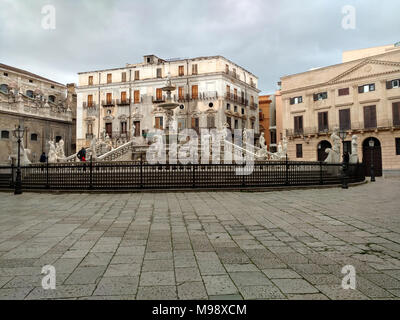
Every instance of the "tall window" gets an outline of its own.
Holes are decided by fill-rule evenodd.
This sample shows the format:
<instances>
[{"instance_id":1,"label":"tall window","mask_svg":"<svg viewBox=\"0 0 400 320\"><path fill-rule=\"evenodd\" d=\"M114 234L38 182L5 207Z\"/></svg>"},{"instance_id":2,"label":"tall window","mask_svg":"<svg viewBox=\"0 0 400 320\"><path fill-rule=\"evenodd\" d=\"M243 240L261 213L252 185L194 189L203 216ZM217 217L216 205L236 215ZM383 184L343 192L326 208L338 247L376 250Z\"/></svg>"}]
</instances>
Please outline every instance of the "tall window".
<instances>
[{"instance_id":1,"label":"tall window","mask_svg":"<svg viewBox=\"0 0 400 320\"><path fill-rule=\"evenodd\" d=\"M339 124L340 130L347 130L351 129L351 128L350 109L341 109L343 110L339 110Z\"/></svg>"},{"instance_id":2,"label":"tall window","mask_svg":"<svg viewBox=\"0 0 400 320\"><path fill-rule=\"evenodd\" d=\"M193 64L192 67L192 73L193 75L197 75L198 73L198 65L197 64Z\"/></svg>"},{"instance_id":3,"label":"tall window","mask_svg":"<svg viewBox=\"0 0 400 320\"><path fill-rule=\"evenodd\" d=\"M192 99L198 99L198 85L193 85L192 88Z\"/></svg>"},{"instance_id":4,"label":"tall window","mask_svg":"<svg viewBox=\"0 0 400 320\"><path fill-rule=\"evenodd\" d=\"M400 79L396 79L396 80L387 81L386 86L387 89L400 88Z\"/></svg>"},{"instance_id":5,"label":"tall window","mask_svg":"<svg viewBox=\"0 0 400 320\"><path fill-rule=\"evenodd\" d=\"M250 104L253 108L254 104L254 96L250 96Z\"/></svg>"},{"instance_id":6,"label":"tall window","mask_svg":"<svg viewBox=\"0 0 400 320\"><path fill-rule=\"evenodd\" d=\"M93 85L93 76L89 76L88 79L88 85Z\"/></svg>"},{"instance_id":7,"label":"tall window","mask_svg":"<svg viewBox=\"0 0 400 320\"><path fill-rule=\"evenodd\" d=\"M290 98L290 103L291 105L298 104L302 103L303 102L302 97L303 96L299 96L299 97Z\"/></svg>"},{"instance_id":8,"label":"tall window","mask_svg":"<svg viewBox=\"0 0 400 320\"><path fill-rule=\"evenodd\" d=\"M294 133L297 134L303 134L303 116L295 116L294 119Z\"/></svg>"},{"instance_id":9,"label":"tall window","mask_svg":"<svg viewBox=\"0 0 400 320\"><path fill-rule=\"evenodd\" d=\"M328 130L328 112L319 112L318 115L318 124L319 132L327 132Z\"/></svg>"},{"instance_id":10,"label":"tall window","mask_svg":"<svg viewBox=\"0 0 400 320\"><path fill-rule=\"evenodd\" d=\"M317 101L327 99L328 95L327 92L322 92L320 93L314 94L314 101Z\"/></svg>"},{"instance_id":11,"label":"tall window","mask_svg":"<svg viewBox=\"0 0 400 320\"><path fill-rule=\"evenodd\" d=\"M135 80L140 80L140 74L139 70L136 70L135 73Z\"/></svg>"},{"instance_id":12,"label":"tall window","mask_svg":"<svg viewBox=\"0 0 400 320\"><path fill-rule=\"evenodd\" d=\"M157 78L162 78L162 69L161 68L157 68Z\"/></svg>"},{"instance_id":13,"label":"tall window","mask_svg":"<svg viewBox=\"0 0 400 320\"><path fill-rule=\"evenodd\" d=\"M235 119L234 124L234 129L238 129L239 127L239 123L237 119Z\"/></svg>"},{"instance_id":14,"label":"tall window","mask_svg":"<svg viewBox=\"0 0 400 320\"><path fill-rule=\"evenodd\" d=\"M88 95L87 100L88 107L93 107L93 95Z\"/></svg>"},{"instance_id":15,"label":"tall window","mask_svg":"<svg viewBox=\"0 0 400 320\"><path fill-rule=\"evenodd\" d=\"M184 74L184 66L179 66L178 70L179 74L179 76L183 76Z\"/></svg>"},{"instance_id":16,"label":"tall window","mask_svg":"<svg viewBox=\"0 0 400 320\"><path fill-rule=\"evenodd\" d=\"M191 119L192 125L192 129L196 130L197 132L199 128L199 118L193 118Z\"/></svg>"},{"instance_id":17,"label":"tall window","mask_svg":"<svg viewBox=\"0 0 400 320\"><path fill-rule=\"evenodd\" d=\"M179 87L178 90L178 96L179 100L183 100L184 98L184 87Z\"/></svg>"},{"instance_id":18,"label":"tall window","mask_svg":"<svg viewBox=\"0 0 400 320\"><path fill-rule=\"evenodd\" d=\"M302 144L296 144L296 158L301 158L303 157L303 153Z\"/></svg>"},{"instance_id":19,"label":"tall window","mask_svg":"<svg viewBox=\"0 0 400 320\"><path fill-rule=\"evenodd\" d=\"M396 155L400 155L400 138L395 138L396 151Z\"/></svg>"},{"instance_id":20,"label":"tall window","mask_svg":"<svg viewBox=\"0 0 400 320\"><path fill-rule=\"evenodd\" d=\"M349 88L343 88L338 90L338 95L340 96L344 96L349 95Z\"/></svg>"},{"instance_id":21,"label":"tall window","mask_svg":"<svg viewBox=\"0 0 400 320\"><path fill-rule=\"evenodd\" d=\"M213 115L208 115L207 118L207 128L215 128L215 116Z\"/></svg>"},{"instance_id":22,"label":"tall window","mask_svg":"<svg viewBox=\"0 0 400 320\"><path fill-rule=\"evenodd\" d=\"M376 128L377 126L376 110L376 106L375 105L373 106L365 106L364 109L364 128L368 129L369 128Z\"/></svg>"},{"instance_id":23,"label":"tall window","mask_svg":"<svg viewBox=\"0 0 400 320\"><path fill-rule=\"evenodd\" d=\"M107 83L112 83L112 74L107 74Z\"/></svg>"},{"instance_id":24,"label":"tall window","mask_svg":"<svg viewBox=\"0 0 400 320\"><path fill-rule=\"evenodd\" d=\"M366 84L368 85L359 86L358 91L360 93L364 93L368 92L375 91L375 84Z\"/></svg>"},{"instance_id":25,"label":"tall window","mask_svg":"<svg viewBox=\"0 0 400 320\"><path fill-rule=\"evenodd\" d=\"M238 94L236 87L234 90L234 99L236 102L237 98L237 92Z\"/></svg>"},{"instance_id":26,"label":"tall window","mask_svg":"<svg viewBox=\"0 0 400 320\"><path fill-rule=\"evenodd\" d=\"M162 131L163 127L163 117L156 117L155 120L155 128L157 129L161 129Z\"/></svg>"},{"instance_id":27,"label":"tall window","mask_svg":"<svg viewBox=\"0 0 400 320\"><path fill-rule=\"evenodd\" d=\"M227 63L225 66L225 71L228 75L229 71L229 66Z\"/></svg>"},{"instance_id":28,"label":"tall window","mask_svg":"<svg viewBox=\"0 0 400 320\"><path fill-rule=\"evenodd\" d=\"M49 95L48 98L49 101L53 103L55 103L56 97L53 95Z\"/></svg>"},{"instance_id":29,"label":"tall window","mask_svg":"<svg viewBox=\"0 0 400 320\"><path fill-rule=\"evenodd\" d=\"M157 88L156 91L156 97L157 101L161 101L162 99L162 90L161 88Z\"/></svg>"},{"instance_id":30,"label":"tall window","mask_svg":"<svg viewBox=\"0 0 400 320\"><path fill-rule=\"evenodd\" d=\"M125 121L121 122L121 127L120 125L121 130L121 134L126 134L127 132L127 123L128 122Z\"/></svg>"},{"instance_id":31,"label":"tall window","mask_svg":"<svg viewBox=\"0 0 400 320\"><path fill-rule=\"evenodd\" d=\"M400 126L400 102L397 102L392 104L393 114L393 125L396 126Z\"/></svg>"},{"instance_id":32,"label":"tall window","mask_svg":"<svg viewBox=\"0 0 400 320\"><path fill-rule=\"evenodd\" d=\"M127 94L124 90L124 92L121 92L121 103L126 103L127 101Z\"/></svg>"},{"instance_id":33,"label":"tall window","mask_svg":"<svg viewBox=\"0 0 400 320\"><path fill-rule=\"evenodd\" d=\"M229 99L230 97L230 86L228 85L226 85L226 95Z\"/></svg>"},{"instance_id":34,"label":"tall window","mask_svg":"<svg viewBox=\"0 0 400 320\"><path fill-rule=\"evenodd\" d=\"M126 82L126 72L122 72L121 76L121 80L122 82Z\"/></svg>"},{"instance_id":35,"label":"tall window","mask_svg":"<svg viewBox=\"0 0 400 320\"><path fill-rule=\"evenodd\" d=\"M138 90L134 90L134 103L136 104L140 103L140 91Z\"/></svg>"},{"instance_id":36,"label":"tall window","mask_svg":"<svg viewBox=\"0 0 400 320\"><path fill-rule=\"evenodd\" d=\"M32 133L31 136L31 141L37 141L38 139L38 135L36 133Z\"/></svg>"},{"instance_id":37,"label":"tall window","mask_svg":"<svg viewBox=\"0 0 400 320\"><path fill-rule=\"evenodd\" d=\"M112 102L112 93L107 93L106 96L106 100L107 104L111 104Z\"/></svg>"}]
</instances>

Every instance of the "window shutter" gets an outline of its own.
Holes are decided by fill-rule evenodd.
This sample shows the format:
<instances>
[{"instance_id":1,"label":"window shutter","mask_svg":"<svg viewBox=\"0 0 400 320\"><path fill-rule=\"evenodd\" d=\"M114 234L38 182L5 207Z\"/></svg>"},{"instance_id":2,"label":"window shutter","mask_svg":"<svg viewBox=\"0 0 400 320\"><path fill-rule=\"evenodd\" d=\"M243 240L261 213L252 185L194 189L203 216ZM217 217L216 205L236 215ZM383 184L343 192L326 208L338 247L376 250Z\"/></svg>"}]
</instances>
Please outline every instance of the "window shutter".
<instances>
[{"instance_id":1,"label":"window shutter","mask_svg":"<svg viewBox=\"0 0 400 320\"><path fill-rule=\"evenodd\" d=\"M294 103L294 98L290 98L290 105L293 105Z\"/></svg>"},{"instance_id":2,"label":"window shutter","mask_svg":"<svg viewBox=\"0 0 400 320\"><path fill-rule=\"evenodd\" d=\"M358 89L358 93L363 93L364 91L364 87L363 86L359 86Z\"/></svg>"},{"instance_id":3,"label":"window shutter","mask_svg":"<svg viewBox=\"0 0 400 320\"><path fill-rule=\"evenodd\" d=\"M393 103L392 108L393 106L393 125L398 126L400 125L400 102L396 103Z\"/></svg>"},{"instance_id":4,"label":"window shutter","mask_svg":"<svg viewBox=\"0 0 400 320\"><path fill-rule=\"evenodd\" d=\"M318 113L318 125L319 131L322 131L323 127L323 113Z\"/></svg>"},{"instance_id":5,"label":"window shutter","mask_svg":"<svg viewBox=\"0 0 400 320\"><path fill-rule=\"evenodd\" d=\"M317 101L318 100L318 96L319 95L315 94L313 96L314 101Z\"/></svg>"},{"instance_id":6,"label":"window shutter","mask_svg":"<svg viewBox=\"0 0 400 320\"><path fill-rule=\"evenodd\" d=\"M392 81L387 81L386 84L386 89L392 89Z\"/></svg>"}]
</instances>

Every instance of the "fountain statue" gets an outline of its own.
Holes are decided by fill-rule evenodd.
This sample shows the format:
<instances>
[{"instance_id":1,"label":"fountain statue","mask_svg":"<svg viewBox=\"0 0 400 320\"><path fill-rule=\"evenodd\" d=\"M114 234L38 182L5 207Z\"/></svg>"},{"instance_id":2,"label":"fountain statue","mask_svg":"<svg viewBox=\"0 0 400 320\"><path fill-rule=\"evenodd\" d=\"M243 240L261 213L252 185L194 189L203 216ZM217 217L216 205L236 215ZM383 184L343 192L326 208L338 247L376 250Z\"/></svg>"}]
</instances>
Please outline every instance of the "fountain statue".
<instances>
[{"instance_id":1,"label":"fountain statue","mask_svg":"<svg viewBox=\"0 0 400 320\"><path fill-rule=\"evenodd\" d=\"M350 163L351 163L355 164L359 162L358 153L358 137L357 135L353 135L352 138L352 152L350 156Z\"/></svg>"}]
</instances>

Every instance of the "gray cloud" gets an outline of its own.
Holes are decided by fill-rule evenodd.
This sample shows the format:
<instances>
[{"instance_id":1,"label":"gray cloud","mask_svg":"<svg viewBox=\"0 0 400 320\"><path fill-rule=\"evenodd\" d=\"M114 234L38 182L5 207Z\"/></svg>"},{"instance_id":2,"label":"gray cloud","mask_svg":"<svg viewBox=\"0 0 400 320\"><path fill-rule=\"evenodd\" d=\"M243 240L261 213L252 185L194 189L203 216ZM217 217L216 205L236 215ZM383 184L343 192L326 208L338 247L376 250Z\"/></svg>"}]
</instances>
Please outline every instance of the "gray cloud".
<instances>
[{"instance_id":1,"label":"gray cloud","mask_svg":"<svg viewBox=\"0 0 400 320\"><path fill-rule=\"evenodd\" d=\"M64 83L77 81L77 72L116 67L141 61L143 55L153 53L164 58L212 55L223 55L257 75L259 79L259 88L265 93L273 92L280 77L284 75L305 71L311 68L340 63L342 51L392 43L400 41L400 22L398 18L399 4L397 0L334 0L278 0L212 0L208 1L182 0L115 0L1 0L0 23L0 62L25 69ZM41 28L41 7L50 3L56 7L56 30L45 30ZM341 28L342 15L341 10L344 5L353 5L357 11L356 30L345 30Z\"/></svg>"}]
</instances>

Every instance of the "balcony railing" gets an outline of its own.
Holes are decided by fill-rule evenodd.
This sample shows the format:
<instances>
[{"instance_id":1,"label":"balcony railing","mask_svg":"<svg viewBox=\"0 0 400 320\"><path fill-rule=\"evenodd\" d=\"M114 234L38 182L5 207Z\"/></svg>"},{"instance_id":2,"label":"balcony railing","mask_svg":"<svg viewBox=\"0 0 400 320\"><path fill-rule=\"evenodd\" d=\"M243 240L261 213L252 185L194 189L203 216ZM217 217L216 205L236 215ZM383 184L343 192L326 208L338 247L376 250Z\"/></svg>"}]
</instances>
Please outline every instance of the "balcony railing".
<instances>
[{"instance_id":1,"label":"balcony railing","mask_svg":"<svg viewBox=\"0 0 400 320\"><path fill-rule=\"evenodd\" d=\"M350 132L373 131L377 130L380 131L396 129L400 129L400 125L390 119L384 119L378 121L376 126L370 127L366 127L363 122L352 122L350 126L343 127L341 128L338 124L332 125L328 125L330 126L324 128L314 127L307 127L301 130L287 129L286 134L288 137L314 135L327 134L331 134L335 128L336 128Z\"/></svg>"},{"instance_id":2,"label":"balcony railing","mask_svg":"<svg viewBox=\"0 0 400 320\"><path fill-rule=\"evenodd\" d=\"M236 95L233 93L226 92L225 97L225 99L229 101L234 102L241 105L248 105L248 99L246 99L243 97Z\"/></svg>"},{"instance_id":3,"label":"balcony railing","mask_svg":"<svg viewBox=\"0 0 400 320\"><path fill-rule=\"evenodd\" d=\"M203 92L199 93L196 95L189 94L185 94L180 96L178 95L174 95L174 97L173 97L175 101L182 102L194 100L211 100L218 99L218 93L215 91L212 91L208 92Z\"/></svg>"},{"instance_id":4,"label":"balcony railing","mask_svg":"<svg viewBox=\"0 0 400 320\"><path fill-rule=\"evenodd\" d=\"M131 99L117 99L116 102L116 104L122 106L126 105L130 105L131 101Z\"/></svg>"},{"instance_id":5,"label":"balcony railing","mask_svg":"<svg viewBox=\"0 0 400 320\"><path fill-rule=\"evenodd\" d=\"M85 108L96 108L97 106L95 102L88 102L84 101L82 105L84 109Z\"/></svg>"},{"instance_id":6,"label":"balcony railing","mask_svg":"<svg viewBox=\"0 0 400 320\"><path fill-rule=\"evenodd\" d=\"M164 95L160 96L162 97L152 96L152 102L155 103L161 103L165 102L166 98L166 96Z\"/></svg>"},{"instance_id":7,"label":"balcony railing","mask_svg":"<svg viewBox=\"0 0 400 320\"><path fill-rule=\"evenodd\" d=\"M102 106L105 107L114 106L115 104L115 100L113 99L109 100L102 100Z\"/></svg>"}]
</instances>

